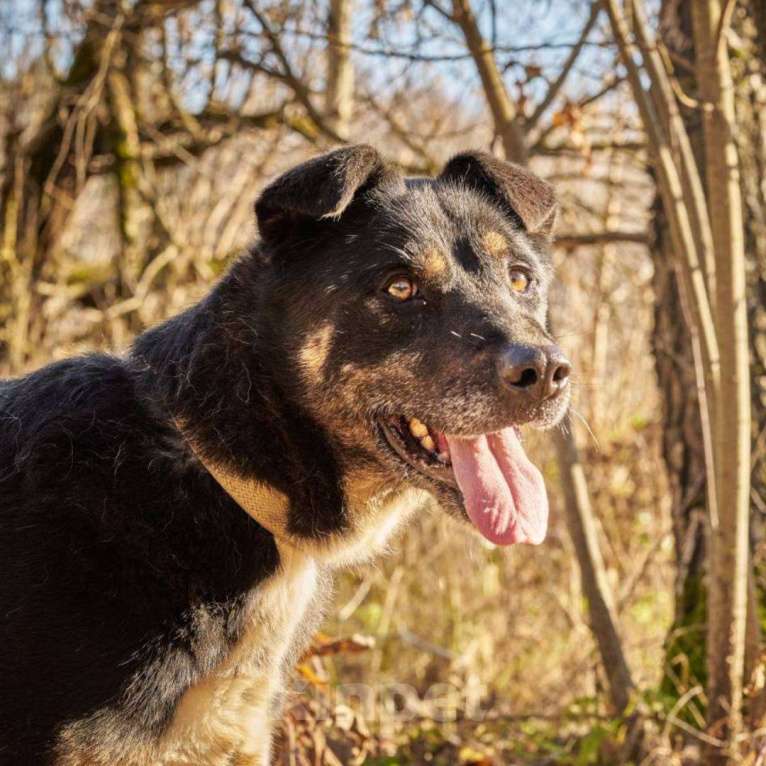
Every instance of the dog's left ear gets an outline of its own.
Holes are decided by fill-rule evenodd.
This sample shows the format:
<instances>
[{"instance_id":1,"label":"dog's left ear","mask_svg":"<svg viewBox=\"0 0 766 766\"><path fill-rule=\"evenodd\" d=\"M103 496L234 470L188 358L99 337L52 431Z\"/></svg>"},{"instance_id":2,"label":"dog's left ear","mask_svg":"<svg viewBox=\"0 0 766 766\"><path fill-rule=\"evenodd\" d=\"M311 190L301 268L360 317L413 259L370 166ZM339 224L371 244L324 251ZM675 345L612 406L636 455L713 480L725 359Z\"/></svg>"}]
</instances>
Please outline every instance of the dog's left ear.
<instances>
[{"instance_id":1,"label":"dog's left ear","mask_svg":"<svg viewBox=\"0 0 766 766\"><path fill-rule=\"evenodd\" d=\"M441 174L440 178L466 185L491 197L516 224L530 233L549 238L554 228L558 207L553 188L546 182L522 166L500 160L485 152L469 152L456 155L447 164Z\"/></svg>"},{"instance_id":2,"label":"dog's left ear","mask_svg":"<svg viewBox=\"0 0 766 766\"><path fill-rule=\"evenodd\" d=\"M377 185L390 175L381 157L372 146L361 144L336 150L308 161L290 170L271 183L262 193L256 203L255 210L261 235L265 241L276 239L290 227L303 221L339 218L350 204L356 194Z\"/></svg>"}]
</instances>

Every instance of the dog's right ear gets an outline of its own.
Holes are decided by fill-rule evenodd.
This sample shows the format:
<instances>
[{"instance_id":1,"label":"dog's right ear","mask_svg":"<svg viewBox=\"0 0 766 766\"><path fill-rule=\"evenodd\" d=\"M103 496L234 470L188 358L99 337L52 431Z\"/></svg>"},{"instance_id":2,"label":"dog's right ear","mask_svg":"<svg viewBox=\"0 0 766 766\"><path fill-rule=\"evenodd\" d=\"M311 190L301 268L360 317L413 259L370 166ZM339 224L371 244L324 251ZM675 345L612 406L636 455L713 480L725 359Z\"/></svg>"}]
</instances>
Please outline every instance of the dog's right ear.
<instances>
[{"instance_id":1,"label":"dog's right ear","mask_svg":"<svg viewBox=\"0 0 766 766\"><path fill-rule=\"evenodd\" d=\"M259 230L263 239L268 242L279 238L285 233L286 229L306 220L338 219L349 205L356 194L379 184L388 174L382 159L373 147L362 144L336 150L308 161L288 171L265 188L256 203L255 208Z\"/></svg>"}]
</instances>

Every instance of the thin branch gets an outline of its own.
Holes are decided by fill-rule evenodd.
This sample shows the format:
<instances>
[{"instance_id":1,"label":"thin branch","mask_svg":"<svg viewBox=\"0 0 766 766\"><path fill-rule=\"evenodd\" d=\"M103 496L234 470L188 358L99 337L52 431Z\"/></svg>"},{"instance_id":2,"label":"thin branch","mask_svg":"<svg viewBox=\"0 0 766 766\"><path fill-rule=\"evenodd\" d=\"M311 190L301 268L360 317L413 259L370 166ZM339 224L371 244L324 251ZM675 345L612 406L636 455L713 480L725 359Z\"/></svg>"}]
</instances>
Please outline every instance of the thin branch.
<instances>
[{"instance_id":1,"label":"thin branch","mask_svg":"<svg viewBox=\"0 0 766 766\"><path fill-rule=\"evenodd\" d=\"M626 78L621 76L613 76L601 89L583 98L576 103L577 108L582 109L593 104L601 98L614 90L625 81ZM545 140L553 133L557 126L552 122L543 130L539 132L535 138L531 140L530 154L544 154L555 148L545 146Z\"/></svg>"},{"instance_id":2,"label":"thin branch","mask_svg":"<svg viewBox=\"0 0 766 766\"><path fill-rule=\"evenodd\" d=\"M435 158L428 152L425 141L421 140L415 140L412 133L401 123L392 110L387 108L378 102L370 91L365 91L364 98L368 104L386 120L392 133L409 149L423 161L425 167L429 169L429 174L435 172L439 165Z\"/></svg>"},{"instance_id":3,"label":"thin branch","mask_svg":"<svg viewBox=\"0 0 766 766\"><path fill-rule=\"evenodd\" d=\"M720 16L713 40L713 45L712 49L716 55L720 55L721 51L721 46L725 44L726 33L730 26L733 12L736 5L736 0L724 0L724 4L721 10Z\"/></svg>"},{"instance_id":4,"label":"thin branch","mask_svg":"<svg viewBox=\"0 0 766 766\"><path fill-rule=\"evenodd\" d=\"M642 5L638 0L632 1L636 39L652 84L650 92L658 114L663 121L672 145L680 160L679 167L684 196L687 201L696 244L705 273L705 279L709 296L713 294L715 282L715 269L712 234L705 193L690 140L678 108L671 78L657 47L649 37L648 25ZM711 304L711 312L715 315L714 304Z\"/></svg>"},{"instance_id":5,"label":"thin branch","mask_svg":"<svg viewBox=\"0 0 766 766\"><path fill-rule=\"evenodd\" d=\"M507 160L508 159L525 165L528 155L526 139L517 108L509 96L492 51L481 34L477 19L471 6L470 0L453 0L453 20L461 30L477 69L496 129L501 139Z\"/></svg>"},{"instance_id":6,"label":"thin branch","mask_svg":"<svg viewBox=\"0 0 766 766\"><path fill-rule=\"evenodd\" d=\"M364 56L400 59L416 62L457 62L471 59L471 53L437 54L426 54L415 52L420 42L412 44L412 50L406 50L390 47L371 47L356 43L351 43L348 47L354 52ZM488 43L490 50L495 54L506 54L535 53L541 51L570 49L579 44L579 39L572 42L547 42L525 45L500 45ZM323 41L327 38L319 33L301 29L286 29L281 30L281 34L313 40ZM447 20L454 23L455 19L450 13L433 2L428 1L425 5L433 9ZM586 41L582 47L606 48L612 45L611 41L605 40L598 41Z\"/></svg>"},{"instance_id":7,"label":"thin branch","mask_svg":"<svg viewBox=\"0 0 766 766\"><path fill-rule=\"evenodd\" d=\"M571 249L576 247L617 243L626 243L637 244L645 246L649 244L649 238L645 232L635 231L624 231L614 230L607 231L584 233L565 233L556 237L555 246L565 249Z\"/></svg>"},{"instance_id":8,"label":"thin branch","mask_svg":"<svg viewBox=\"0 0 766 766\"><path fill-rule=\"evenodd\" d=\"M526 120L526 127L527 133L536 126L540 119L559 94L580 54L584 47L588 37L594 26L601 10L601 6L598 0L593 0L590 14L576 43L571 50L556 79L550 86L543 100L539 103L530 117Z\"/></svg>"},{"instance_id":9,"label":"thin branch","mask_svg":"<svg viewBox=\"0 0 766 766\"><path fill-rule=\"evenodd\" d=\"M318 129L322 133L337 143L342 144L346 143L345 139L330 127L319 112L314 106L307 86L294 72L289 60L281 44L278 31L274 30L264 13L260 11L253 0L245 0L245 4L258 21L262 28L280 65L282 70L278 75L290 88L306 111L308 116ZM239 56L240 63L263 70L261 66ZM278 73L271 72L272 76Z\"/></svg>"}]
</instances>

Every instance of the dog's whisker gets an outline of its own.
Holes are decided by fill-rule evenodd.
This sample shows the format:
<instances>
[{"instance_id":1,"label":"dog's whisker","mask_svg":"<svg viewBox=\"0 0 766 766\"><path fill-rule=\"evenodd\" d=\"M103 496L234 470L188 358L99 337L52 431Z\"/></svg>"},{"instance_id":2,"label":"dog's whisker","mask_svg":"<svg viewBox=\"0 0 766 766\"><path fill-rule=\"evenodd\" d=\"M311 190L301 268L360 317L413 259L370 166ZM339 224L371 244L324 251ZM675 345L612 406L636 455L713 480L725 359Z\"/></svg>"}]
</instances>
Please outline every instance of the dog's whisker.
<instances>
[{"instance_id":1,"label":"dog's whisker","mask_svg":"<svg viewBox=\"0 0 766 766\"><path fill-rule=\"evenodd\" d=\"M602 450L600 443L598 439L584 416L574 407L570 405L570 410L583 424L587 430L593 440L598 451L601 452Z\"/></svg>"},{"instance_id":2,"label":"dog's whisker","mask_svg":"<svg viewBox=\"0 0 766 766\"><path fill-rule=\"evenodd\" d=\"M462 338L463 336L453 330L450 330L450 333L456 337L463 339Z\"/></svg>"}]
</instances>

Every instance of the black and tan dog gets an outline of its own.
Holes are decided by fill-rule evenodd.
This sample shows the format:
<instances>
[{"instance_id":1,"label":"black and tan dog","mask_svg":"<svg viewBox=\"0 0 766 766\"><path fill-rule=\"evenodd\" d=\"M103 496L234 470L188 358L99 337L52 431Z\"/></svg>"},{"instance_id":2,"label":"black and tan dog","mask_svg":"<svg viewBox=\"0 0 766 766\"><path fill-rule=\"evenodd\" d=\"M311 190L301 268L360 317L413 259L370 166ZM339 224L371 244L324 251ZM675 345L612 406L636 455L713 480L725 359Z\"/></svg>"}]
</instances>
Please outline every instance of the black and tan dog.
<instances>
[{"instance_id":1,"label":"black and tan dog","mask_svg":"<svg viewBox=\"0 0 766 766\"><path fill-rule=\"evenodd\" d=\"M540 542L546 533L547 503L542 479L521 448L517 425L552 426L567 407L569 366L545 330L550 267L546 250L556 206L550 187L525 170L479 153L458 155L435 180L405 180L367 145L338 150L295 168L266 188L255 206L261 238L200 304L139 337L126 359L97 355L55 363L24 378L0 383L0 764L114 765L268 764L270 727L284 670L320 620L333 568L370 557L427 494L496 543Z\"/></svg>"}]
</instances>

